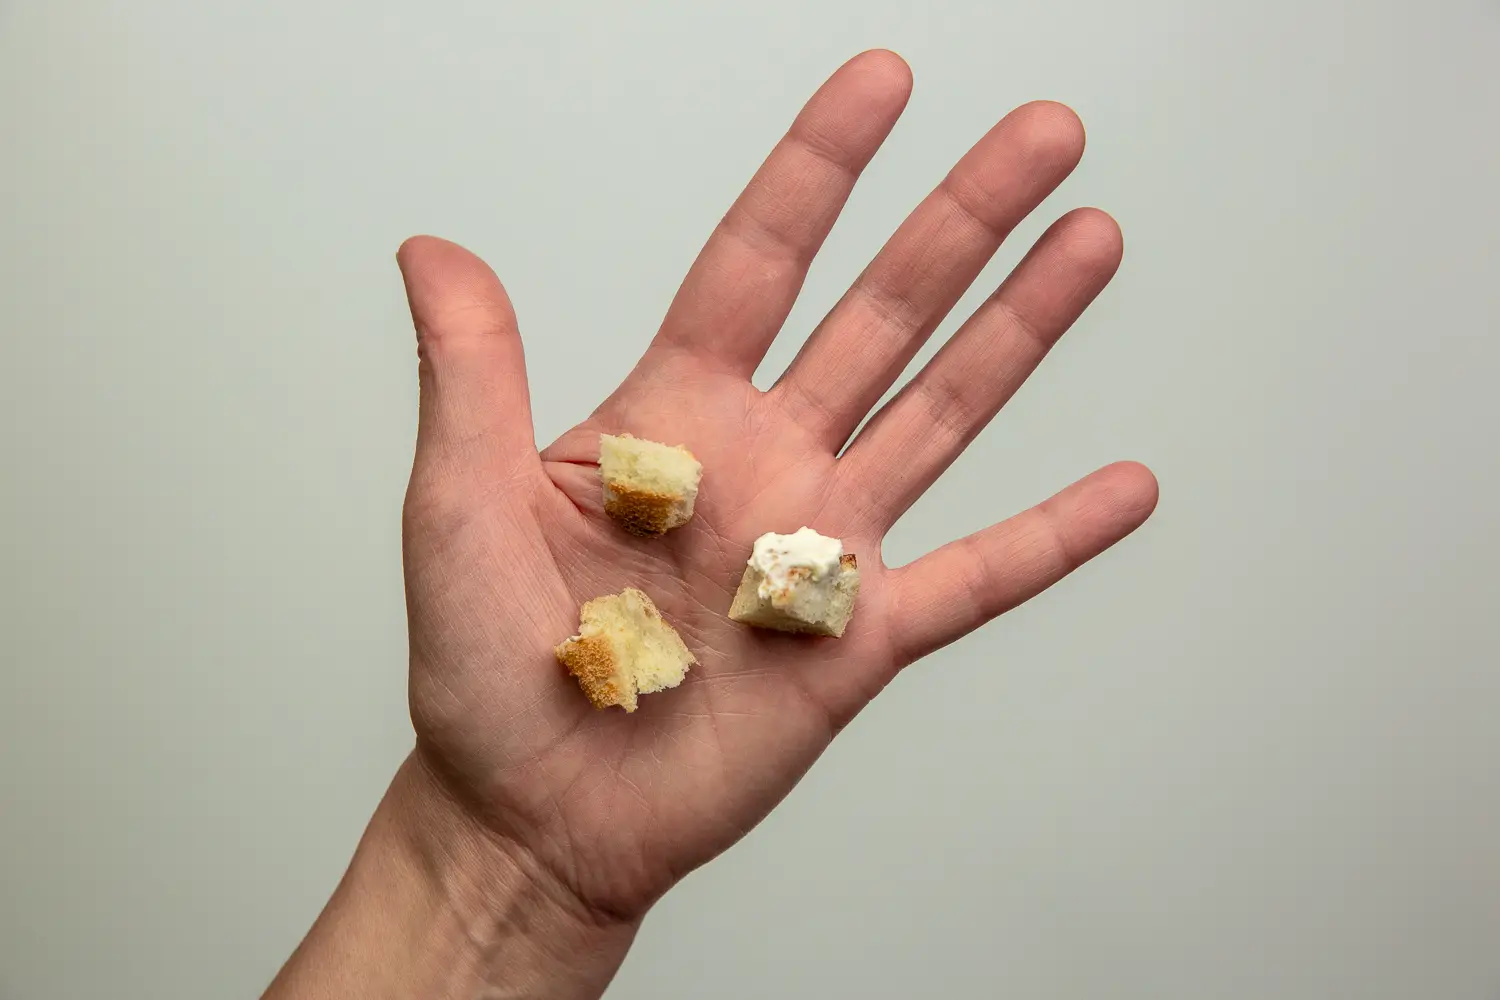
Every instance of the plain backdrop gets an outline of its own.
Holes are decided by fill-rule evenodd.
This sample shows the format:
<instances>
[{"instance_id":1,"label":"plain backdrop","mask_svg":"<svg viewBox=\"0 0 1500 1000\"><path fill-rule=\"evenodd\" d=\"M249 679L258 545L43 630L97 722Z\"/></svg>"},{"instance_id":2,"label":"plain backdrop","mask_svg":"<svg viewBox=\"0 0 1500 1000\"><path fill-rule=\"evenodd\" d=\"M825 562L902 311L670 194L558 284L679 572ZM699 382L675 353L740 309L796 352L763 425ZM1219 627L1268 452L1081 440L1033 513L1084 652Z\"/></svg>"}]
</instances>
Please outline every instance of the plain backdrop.
<instances>
[{"instance_id":1,"label":"plain backdrop","mask_svg":"<svg viewBox=\"0 0 1500 1000\"><path fill-rule=\"evenodd\" d=\"M1086 203L1115 213L1128 245L1120 276L994 425L895 530L886 555L895 564L1021 509L1102 463L1139 458L1160 476L1162 505L1140 534L1044 596L908 671L848 730L773 818L659 905L610 998L959 997L1494 1000L1500 996L1500 641L1496 635L1500 397L1500 6L1492 0L1108 0L465 3L0 1L0 994L3 1000L257 996L324 903L409 740L398 516L415 428L415 353L392 252L406 235L428 231L466 243L495 266L518 305L543 443L586 414L638 357L703 239L807 96L844 59L869 46L896 48L916 72L911 107L855 195L758 381L765 385L901 218L996 118L1033 97L1070 102L1090 129L1084 165L1014 238L953 317L965 315L1056 215Z\"/></svg>"}]
</instances>

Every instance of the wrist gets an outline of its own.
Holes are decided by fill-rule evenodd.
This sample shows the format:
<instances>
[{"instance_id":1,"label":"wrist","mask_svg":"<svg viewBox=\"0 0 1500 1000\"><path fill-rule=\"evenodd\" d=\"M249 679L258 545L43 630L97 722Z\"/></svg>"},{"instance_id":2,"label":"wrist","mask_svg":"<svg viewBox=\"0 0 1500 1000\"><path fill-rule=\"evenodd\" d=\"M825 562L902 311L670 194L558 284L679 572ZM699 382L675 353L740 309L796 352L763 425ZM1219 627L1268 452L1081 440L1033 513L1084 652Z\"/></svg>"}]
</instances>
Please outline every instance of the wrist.
<instances>
[{"instance_id":1,"label":"wrist","mask_svg":"<svg viewBox=\"0 0 1500 1000\"><path fill-rule=\"evenodd\" d=\"M610 919L593 911L519 845L504 842L476 822L414 753L404 762L370 824L341 885L302 946L267 993L267 1000L309 997L460 996L486 995L591 1000L601 996L632 942L638 923Z\"/></svg>"},{"instance_id":2,"label":"wrist","mask_svg":"<svg viewBox=\"0 0 1500 1000\"><path fill-rule=\"evenodd\" d=\"M476 820L415 751L403 764L392 786L398 797L392 808L412 858L419 864L428 885L443 901L443 909L472 947L484 982L510 985L523 974L535 977L532 987L538 995L553 997L598 997L623 960L640 922L607 915L587 906L572 889L538 861L528 848L500 837Z\"/></svg>"}]
</instances>

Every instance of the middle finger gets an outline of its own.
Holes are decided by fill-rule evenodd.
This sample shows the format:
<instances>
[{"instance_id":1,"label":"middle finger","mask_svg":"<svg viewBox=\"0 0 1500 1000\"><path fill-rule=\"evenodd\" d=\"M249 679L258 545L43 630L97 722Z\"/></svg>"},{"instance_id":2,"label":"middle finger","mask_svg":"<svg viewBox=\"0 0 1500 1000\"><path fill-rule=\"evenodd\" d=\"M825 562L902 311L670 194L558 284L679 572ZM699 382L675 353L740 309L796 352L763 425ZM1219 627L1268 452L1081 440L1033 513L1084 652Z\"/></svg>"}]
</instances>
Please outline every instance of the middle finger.
<instances>
[{"instance_id":1,"label":"middle finger","mask_svg":"<svg viewBox=\"0 0 1500 1000\"><path fill-rule=\"evenodd\" d=\"M1033 102L1008 114L965 154L936 189L909 216L851 288L817 328L784 375L769 392L772 399L831 450L837 450L897 377L984 267L1013 228L1060 184L1079 162L1084 144L1083 127L1070 108L1051 102Z\"/></svg>"}]
</instances>

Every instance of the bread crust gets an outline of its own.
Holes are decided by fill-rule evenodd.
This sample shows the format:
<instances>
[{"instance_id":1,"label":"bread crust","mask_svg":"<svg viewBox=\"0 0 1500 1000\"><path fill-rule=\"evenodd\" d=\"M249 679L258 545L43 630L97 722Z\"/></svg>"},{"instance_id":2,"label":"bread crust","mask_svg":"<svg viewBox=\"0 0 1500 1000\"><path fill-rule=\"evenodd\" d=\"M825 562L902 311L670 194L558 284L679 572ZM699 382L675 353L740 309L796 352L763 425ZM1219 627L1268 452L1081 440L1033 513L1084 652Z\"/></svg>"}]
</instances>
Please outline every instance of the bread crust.
<instances>
[{"instance_id":1,"label":"bread crust","mask_svg":"<svg viewBox=\"0 0 1500 1000\"><path fill-rule=\"evenodd\" d=\"M636 709L637 697L632 686L621 682L621 665L606 635L596 635L571 639L554 648L556 658L576 680L590 702L599 710L618 704L630 713Z\"/></svg>"},{"instance_id":2,"label":"bread crust","mask_svg":"<svg viewBox=\"0 0 1500 1000\"><path fill-rule=\"evenodd\" d=\"M580 608L580 631L554 648L555 659L574 677L592 705L598 710L617 705L632 713L637 708L639 696L678 686L697 659L646 593L630 586L619 593L591 599ZM654 642L654 654L649 663L620 650L617 642L622 636L622 626L643 641ZM616 621L602 624L599 619L622 613L621 602L628 608L632 600L645 622Z\"/></svg>"},{"instance_id":3,"label":"bread crust","mask_svg":"<svg viewBox=\"0 0 1500 1000\"><path fill-rule=\"evenodd\" d=\"M645 539L657 538L691 520L702 474L702 465L685 446L664 444L622 432L618 435L600 434L600 465L605 513L627 533Z\"/></svg>"},{"instance_id":4,"label":"bread crust","mask_svg":"<svg viewBox=\"0 0 1500 1000\"><path fill-rule=\"evenodd\" d=\"M622 529L635 536L645 538L655 538L687 521L679 516L684 502L683 496L651 492L617 484L606 484L605 497L605 511Z\"/></svg>"}]
</instances>

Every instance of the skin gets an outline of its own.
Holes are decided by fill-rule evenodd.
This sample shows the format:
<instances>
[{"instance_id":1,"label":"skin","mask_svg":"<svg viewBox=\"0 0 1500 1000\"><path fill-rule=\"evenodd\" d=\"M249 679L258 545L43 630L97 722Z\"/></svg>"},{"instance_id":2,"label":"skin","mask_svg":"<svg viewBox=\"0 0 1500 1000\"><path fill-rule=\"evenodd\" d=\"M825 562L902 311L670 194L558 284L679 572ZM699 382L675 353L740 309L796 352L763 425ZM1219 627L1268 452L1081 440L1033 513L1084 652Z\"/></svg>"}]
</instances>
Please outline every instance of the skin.
<instances>
[{"instance_id":1,"label":"skin","mask_svg":"<svg viewBox=\"0 0 1500 1000\"><path fill-rule=\"evenodd\" d=\"M976 277L1003 240L1076 166L1085 134L1070 109L1046 102L1023 105L992 127L902 224L768 392L749 380L787 316L813 258L863 169L896 121L911 91L910 71L897 55L876 50L850 60L816 93L712 234L638 366L589 418L539 453L533 438L520 336L506 293L486 264L458 246L429 236L410 239L398 253L417 334L421 396L418 444L403 520L410 635L410 704L417 740L331 904L266 996L600 996L649 907L682 877L734 843L784 797L839 731L904 667L1033 596L1141 525L1157 502L1153 475L1131 462L1103 468L1034 508L895 569L880 560L883 535L991 419L1119 267L1122 237L1110 216L1089 208L1064 215L926 367L850 442L849 437ZM552 647L577 629L579 604L632 585L648 593L700 661L678 689L643 697L637 712L595 711L553 659ZM746 629L725 616L755 537L805 525L842 540L859 558L863 584L854 619L840 641ZM688 446L706 469L693 521L655 541L629 537L604 516L597 462L599 433L625 433Z\"/></svg>"}]
</instances>

